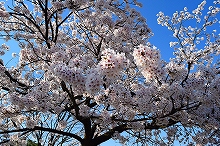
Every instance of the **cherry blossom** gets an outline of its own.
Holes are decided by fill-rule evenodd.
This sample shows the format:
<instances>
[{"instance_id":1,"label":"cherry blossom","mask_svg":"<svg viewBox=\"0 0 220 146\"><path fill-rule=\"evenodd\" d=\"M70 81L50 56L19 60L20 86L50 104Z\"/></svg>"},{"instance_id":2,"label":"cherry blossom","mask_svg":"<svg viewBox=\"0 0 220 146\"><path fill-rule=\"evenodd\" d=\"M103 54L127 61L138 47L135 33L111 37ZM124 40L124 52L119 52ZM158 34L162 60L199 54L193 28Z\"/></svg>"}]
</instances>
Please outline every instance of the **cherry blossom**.
<instances>
[{"instance_id":1,"label":"cherry blossom","mask_svg":"<svg viewBox=\"0 0 220 146\"><path fill-rule=\"evenodd\" d=\"M146 24L145 18L136 10L136 6L141 7L142 4L135 0L61 0L36 0L32 1L14 0L12 5L2 2L0 4L0 26L1 36L5 41L10 40L18 41L19 53L12 53L12 57L19 58L18 62L13 68L1 59L0 64L0 91L1 95L0 114L0 143L6 145L25 145L30 139L41 145L68 145L97 146L110 139L117 140L122 144L136 143L138 145L152 144L157 145L171 145L177 142L186 145L214 145L219 144L220 88L220 63L218 59L220 52L220 37L218 30L211 27L218 24L220 0L214 1L212 6L208 6L207 13L203 12L206 8L206 1L202 1L194 11L190 12L186 6L181 12L177 11L171 16L166 16L163 12L159 12L157 22L172 32L175 39L170 42L170 47L174 49L174 57L167 62L162 59L159 49L148 41L153 34ZM1 57L10 49L6 42L1 45L0 53ZM187 25L186 21L192 22Z\"/></svg>"}]
</instances>

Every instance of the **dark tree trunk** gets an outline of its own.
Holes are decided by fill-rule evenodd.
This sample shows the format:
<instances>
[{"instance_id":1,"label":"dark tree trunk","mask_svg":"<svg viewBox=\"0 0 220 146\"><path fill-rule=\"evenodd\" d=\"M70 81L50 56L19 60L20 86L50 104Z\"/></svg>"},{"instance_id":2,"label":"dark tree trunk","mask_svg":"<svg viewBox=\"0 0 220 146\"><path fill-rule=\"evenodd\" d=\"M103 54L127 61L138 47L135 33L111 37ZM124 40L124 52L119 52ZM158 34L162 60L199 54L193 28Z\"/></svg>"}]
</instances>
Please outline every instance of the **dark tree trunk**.
<instances>
[{"instance_id":1,"label":"dark tree trunk","mask_svg":"<svg viewBox=\"0 0 220 146\"><path fill-rule=\"evenodd\" d=\"M81 145L82 146L99 146L95 144L93 144L95 143L91 140L86 140L82 142Z\"/></svg>"}]
</instances>

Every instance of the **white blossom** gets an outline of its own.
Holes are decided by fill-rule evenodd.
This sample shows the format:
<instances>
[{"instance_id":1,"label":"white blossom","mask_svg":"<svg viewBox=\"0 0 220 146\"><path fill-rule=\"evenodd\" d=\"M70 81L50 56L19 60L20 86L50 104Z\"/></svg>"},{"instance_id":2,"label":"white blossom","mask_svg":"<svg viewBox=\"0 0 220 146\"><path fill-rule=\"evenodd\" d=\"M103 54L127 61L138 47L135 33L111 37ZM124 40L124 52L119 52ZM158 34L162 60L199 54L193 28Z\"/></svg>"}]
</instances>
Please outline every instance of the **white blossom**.
<instances>
[{"instance_id":1,"label":"white blossom","mask_svg":"<svg viewBox=\"0 0 220 146\"><path fill-rule=\"evenodd\" d=\"M143 6L135 0L66 0L32 1L14 0L11 5L6 2L0 2L0 36L5 41L12 40L18 42L16 53L11 54L14 59L19 58L16 65L10 66L10 61L5 58L10 49L7 43L1 44L0 55L4 58L0 60L0 143L6 143L6 145L27 145L28 139L35 140L41 145L81 145L101 145L103 140L118 140L121 144L128 145L133 142L137 145L172 145L178 141L183 145L215 145L219 144L220 90L220 64L218 60L220 52L220 36L217 29L220 7L219 9L220 0L214 1L214 5L206 7L206 0L202 1L192 12L186 7L170 16L166 16L164 12L158 12L157 17L157 23L171 31L170 49L174 49L173 57L168 61L163 61L159 49L150 43L149 37L153 34L146 24L146 19L137 11L135 6Z\"/></svg>"}]
</instances>

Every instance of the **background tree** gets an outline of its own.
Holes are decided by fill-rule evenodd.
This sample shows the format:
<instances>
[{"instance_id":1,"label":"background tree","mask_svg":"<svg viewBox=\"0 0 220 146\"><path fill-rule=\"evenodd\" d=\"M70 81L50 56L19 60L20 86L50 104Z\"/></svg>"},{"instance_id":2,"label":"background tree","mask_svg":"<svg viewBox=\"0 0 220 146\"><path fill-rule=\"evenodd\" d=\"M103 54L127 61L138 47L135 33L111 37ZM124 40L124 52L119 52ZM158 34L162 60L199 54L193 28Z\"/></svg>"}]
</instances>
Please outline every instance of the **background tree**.
<instances>
[{"instance_id":1,"label":"background tree","mask_svg":"<svg viewBox=\"0 0 220 146\"><path fill-rule=\"evenodd\" d=\"M103 0L15 0L6 8L2 1L0 7L0 24L1 36L6 40L13 39L19 43L20 51L18 64L14 67L8 67L1 59L0 64L0 83L1 91L0 124L1 144L10 145L26 145L28 139L34 140L28 143L35 141L37 145L69 145L96 146L110 139L118 140L122 143L155 144L160 145L171 144L175 141L190 144L219 144L220 85L220 72L219 63L216 59L220 52L220 39L215 29L210 33L210 27L218 22L217 15L220 10L218 6L220 1L214 1L214 5L209 7L208 13L203 16L202 11L206 2L204 0L191 14L185 7L183 11L174 13L172 17L165 16L161 11L158 15L158 23L172 31L177 41L169 43L175 50L175 57L168 62L161 60L159 50L147 41L152 34L146 23L145 19L135 10L135 6L142 6L135 0L131 1ZM4 55L5 51L9 49L8 45L2 44L0 54ZM186 26L188 21L195 21L196 27Z\"/></svg>"},{"instance_id":2,"label":"background tree","mask_svg":"<svg viewBox=\"0 0 220 146\"><path fill-rule=\"evenodd\" d=\"M27 146L37 146L39 145L31 140L28 140L27 142Z\"/></svg>"}]
</instances>

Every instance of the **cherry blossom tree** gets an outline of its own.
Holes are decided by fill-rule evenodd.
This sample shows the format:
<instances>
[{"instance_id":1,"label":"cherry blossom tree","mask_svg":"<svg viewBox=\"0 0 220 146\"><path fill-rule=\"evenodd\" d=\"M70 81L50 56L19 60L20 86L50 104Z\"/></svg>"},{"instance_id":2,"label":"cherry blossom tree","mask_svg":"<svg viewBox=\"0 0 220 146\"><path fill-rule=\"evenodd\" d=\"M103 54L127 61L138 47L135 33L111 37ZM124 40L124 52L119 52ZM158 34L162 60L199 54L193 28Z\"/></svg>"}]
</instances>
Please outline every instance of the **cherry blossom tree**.
<instances>
[{"instance_id":1,"label":"cherry blossom tree","mask_svg":"<svg viewBox=\"0 0 220 146\"><path fill-rule=\"evenodd\" d=\"M96 146L110 139L117 140L122 144L159 145L170 145L176 141L190 145L218 144L220 140L220 63L217 59L220 53L220 36L216 30L212 30L212 26L218 24L219 0L210 6L207 14L202 14L206 1L202 1L194 11L190 12L185 8L179 12L175 12L172 17L165 16L163 12L158 12L158 23L172 31L176 41L169 44L174 50L175 57L168 62L161 59L159 50L147 41L152 34L146 23L145 19L136 11L135 6L142 6L135 0L13 0L10 4L0 3L0 26L1 36L6 41L11 39L18 42L20 53L12 56L19 56L19 60L16 66L12 67L0 60L0 87L1 91L0 122L0 145L23 145L35 141L37 145L69 145ZM2 44L0 54L4 55L9 48L6 44ZM188 26L188 21L194 22L195 26Z\"/></svg>"}]
</instances>

